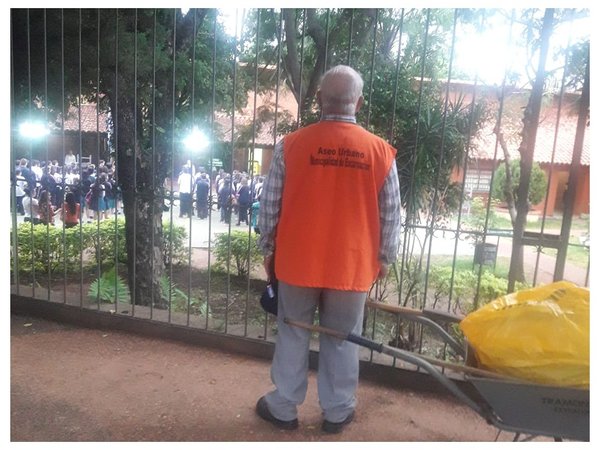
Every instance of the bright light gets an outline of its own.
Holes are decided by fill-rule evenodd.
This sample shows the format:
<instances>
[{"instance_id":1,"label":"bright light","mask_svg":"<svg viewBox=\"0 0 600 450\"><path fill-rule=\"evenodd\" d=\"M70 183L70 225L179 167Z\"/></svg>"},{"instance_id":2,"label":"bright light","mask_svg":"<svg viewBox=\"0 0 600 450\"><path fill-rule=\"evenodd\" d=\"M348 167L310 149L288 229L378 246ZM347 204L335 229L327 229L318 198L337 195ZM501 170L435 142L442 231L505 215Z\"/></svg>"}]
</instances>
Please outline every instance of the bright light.
<instances>
[{"instance_id":1,"label":"bright light","mask_svg":"<svg viewBox=\"0 0 600 450\"><path fill-rule=\"evenodd\" d=\"M19 129L20 133L23 137L34 139L40 138L45 136L49 134L49 130L44 124L37 122L25 122L20 125Z\"/></svg>"},{"instance_id":2,"label":"bright light","mask_svg":"<svg viewBox=\"0 0 600 450\"><path fill-rule=\"evenodd\" d=\"M201 151L209 146L209 141L205 134L196 127L194 127L190 134L183 141L185 146L188 150L195 151Z\"/></svg>"}]
</instances>

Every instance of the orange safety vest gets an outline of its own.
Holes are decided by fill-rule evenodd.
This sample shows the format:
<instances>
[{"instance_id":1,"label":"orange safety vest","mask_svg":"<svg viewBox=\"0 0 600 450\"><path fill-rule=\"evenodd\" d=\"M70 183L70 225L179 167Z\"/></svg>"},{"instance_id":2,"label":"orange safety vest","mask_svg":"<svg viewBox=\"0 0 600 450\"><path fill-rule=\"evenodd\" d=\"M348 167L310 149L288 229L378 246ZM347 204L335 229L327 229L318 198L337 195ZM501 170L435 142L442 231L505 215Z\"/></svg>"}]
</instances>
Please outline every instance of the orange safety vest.
<instances>
[{"instance_id":1,"label":"orange safety vest","mask_svg":"<svg viewBox=\"0 0 600 450\"><path fill-rule=\"evenodd\" d=\"M396 150L382 139L353 123L334 121L322 121L289 134L284 139L285 179L279 223L277 227L275 269L277 278L291 285L363 292L368 290L378 275L379 267L380 226L378 196L396 155Z\"/></svg>"}]
</instances>

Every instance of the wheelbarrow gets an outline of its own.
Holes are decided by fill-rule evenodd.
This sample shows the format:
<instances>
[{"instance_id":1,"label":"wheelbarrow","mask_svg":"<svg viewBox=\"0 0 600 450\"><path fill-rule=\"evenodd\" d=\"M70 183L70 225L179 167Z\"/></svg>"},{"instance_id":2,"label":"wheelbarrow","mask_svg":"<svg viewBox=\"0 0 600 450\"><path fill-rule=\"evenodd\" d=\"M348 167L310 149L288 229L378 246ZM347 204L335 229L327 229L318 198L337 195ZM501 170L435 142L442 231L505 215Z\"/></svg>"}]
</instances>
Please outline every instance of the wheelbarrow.
<instances>
[{"instance_id":1,"label":"wheelbarrow","mask_svg":"<svg viewBox=\"0 0 600 450\"><path fill-rule=\"evenodd\" d=\"M514 441L530 440L538 436L548 436L557 441L565 439L583 441L589 441L589 390L537 384L516 379L468 365L444 361L383 344L352 333L347 334L325 327L293 321L287 318L283 320L290 325L329 335L402 360L418 367L427 373L458 399L499 430L497 440L501 431L515 432ZM367 302L367 306L384 309L429 327L467 361L468 356L465 347L448 334L434 319L456 321L460 318L431 310L422 311L371 302ZM452 370L462 375L462 379L475 389L462 389L438 367Z\"/></svg>"}]
</instances>

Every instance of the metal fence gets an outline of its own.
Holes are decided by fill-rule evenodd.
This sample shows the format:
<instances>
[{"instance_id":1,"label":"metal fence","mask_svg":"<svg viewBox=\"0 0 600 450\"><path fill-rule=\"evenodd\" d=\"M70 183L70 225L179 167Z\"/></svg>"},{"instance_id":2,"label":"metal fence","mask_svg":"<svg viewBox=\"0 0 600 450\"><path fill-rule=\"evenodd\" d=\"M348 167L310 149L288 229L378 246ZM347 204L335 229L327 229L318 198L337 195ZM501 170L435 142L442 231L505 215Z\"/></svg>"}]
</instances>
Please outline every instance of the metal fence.
<instances>
[{"instance_id":1,"label":"metal fence","mask_svg":"<svg viewBox=\"0 0 600 450\"><path fill-rule=\"evenodd\" d=\"M369 295L373 302L463 314L507 290L565 279L587 287L589 278L589 147L586 136L589 105L589 36L580 34L589 12L576 10L327 9L237 10L231 15L219 10L12 9L11 18L11 294L253 339L273 341L275 322L257 303L265 284L256 242L259 185L267 171L275 143L287 132L319 119L314 97L320 75L335 64L351 64L363 75L365 104L357 119L362 126L388 139L397 149L403 201L403 239L398 261L387 279L375 285ZM388 313L370 308L364 333L372 338L425 352L442 351L422 330ZM526 220L519 226L521 203L503 197L497 181L508 174L537 189L537 198L526 205ZM249 210L219 202L221 171L241 186L244 178L254 198ZM505 160L521 160L522 177L506 169ZM69 192L80 206L79 216L65 201ZM196 183L205 177L209 184L208 195ZM514 257L523 262L521 277Z\"/></svg>"}]
</instances>

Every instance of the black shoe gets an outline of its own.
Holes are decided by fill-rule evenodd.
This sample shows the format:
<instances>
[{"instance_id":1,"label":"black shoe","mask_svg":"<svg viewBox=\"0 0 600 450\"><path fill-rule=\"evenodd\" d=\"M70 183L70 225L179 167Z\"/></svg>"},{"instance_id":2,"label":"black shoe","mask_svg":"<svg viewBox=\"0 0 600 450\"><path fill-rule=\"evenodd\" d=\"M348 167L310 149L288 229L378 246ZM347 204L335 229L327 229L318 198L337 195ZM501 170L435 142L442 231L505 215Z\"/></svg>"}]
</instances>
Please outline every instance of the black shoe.
<instances>
[{"instance_id":1,"label":"black shoe","mask_svg":"<svg viewBox=\"0 0 600 450\"><path fill-rule=\"evenodd\" d=\"M332 422L324 420L322 424L322 430L327 433L336 434L342 432L346 425L352 422L354 418L354 410L341 422Z\"/></svg>"},{"instance_id":2,"label":"black shoe","mask_svg":"<svg viewBox=\"0 0 600 450\"><path fill-rule=\"evenodd\" d=\"M298 420L294 419L289 421L285 421L275 418L268 409L267 403L265 398L263 395L258 401L256 405L256 413L263 419L273 424L278 428L286 430L294 430L298 428Z\"/></svg>"}]
</instances>

